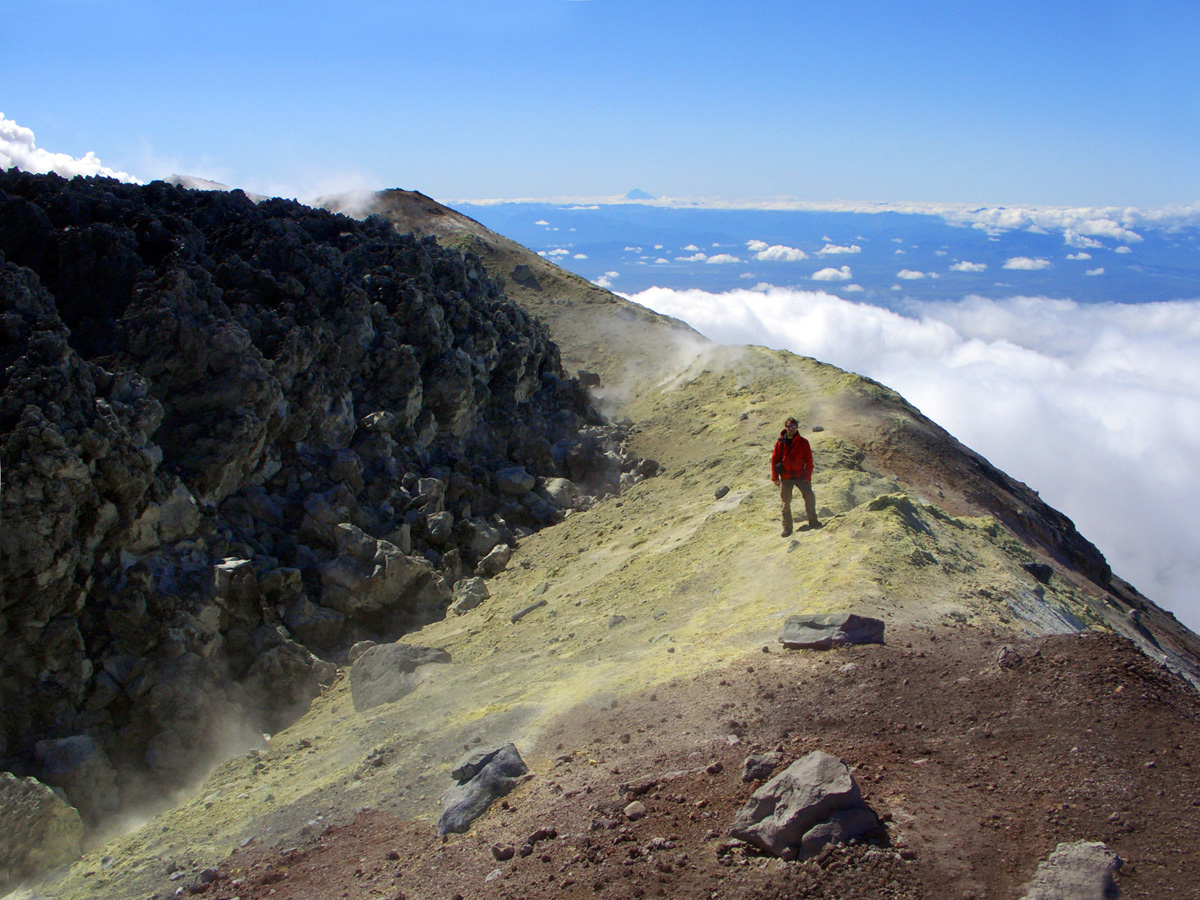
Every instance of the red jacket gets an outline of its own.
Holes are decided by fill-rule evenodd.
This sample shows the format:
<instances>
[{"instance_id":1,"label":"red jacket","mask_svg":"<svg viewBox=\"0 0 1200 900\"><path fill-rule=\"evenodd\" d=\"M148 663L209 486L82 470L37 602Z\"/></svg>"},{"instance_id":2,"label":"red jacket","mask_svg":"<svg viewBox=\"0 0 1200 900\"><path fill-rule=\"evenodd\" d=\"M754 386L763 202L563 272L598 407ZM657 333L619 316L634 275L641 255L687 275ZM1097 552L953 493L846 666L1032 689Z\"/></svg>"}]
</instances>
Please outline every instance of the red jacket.
<instances>
[{"instance_id":1,"label":"red jacket","mask_svg":"<svg viewBox=\"0 0 1200 900\"><path fill-rule=\"evenodd\" d=\"M810 444L807 439L798 434L794 437L789 439L784 429L775 445L771 460L771 475L773 481L778 477L811 481L813 469L813 458ZM782 462L782 474L777 472L777 464Z\"/></svg>"}]
</instances>

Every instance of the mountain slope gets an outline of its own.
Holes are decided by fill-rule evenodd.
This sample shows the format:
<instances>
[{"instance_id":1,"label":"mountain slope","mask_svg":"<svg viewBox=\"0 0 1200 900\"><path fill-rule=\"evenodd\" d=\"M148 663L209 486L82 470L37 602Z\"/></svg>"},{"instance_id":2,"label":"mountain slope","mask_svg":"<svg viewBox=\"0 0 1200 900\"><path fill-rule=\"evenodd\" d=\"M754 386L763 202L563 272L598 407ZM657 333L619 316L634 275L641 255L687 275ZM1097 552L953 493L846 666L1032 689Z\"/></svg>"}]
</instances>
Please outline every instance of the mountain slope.
<instances>
[{"instance_id":1,"label":"mountain slope","mask_svg":"<svg viewBox=\"0 0 1200 900\"><path fill-rule=\"evenodd\" d=\"M1195 691L1159 661L1197 682L1197 638L1110 573L1100 554L1030 490L997 471L884 387L817 362L760 348L716 348L685 328L583 282L420 195L386 191L377 209L402 227L475 252L512 298L545 320L567 366L597 373L608 408L632 422L632 446L661 465L663 473L523 540L508 570L489 580L490 599L472 611L427 624L403 643L445 649L451 662L427 668L412 694L358 713L345 669L304 717L261 750L226 761L192 797L138 830L96 850L45 892L46 897L145 896L173 891L172 866L208 893L200 870L226 860L210 880L215 896L404 896L638 897L658 889L675 896L1013 896L1056 841L1101 838L1137 864L1121 882L1126 896L1159 896L1183 886L1196 851L1174 860L1156 846L1196 847L1200 817L1195 807L1168 807L1157 798L1195 796L1200 708ZM752 788L735 775L747 753L774 749L791 759L815 748L839 753L868 784L871 802L892 815L886 839L801 864L775 865L723 844L733 812ZM440 798L464 749L514 741L536 776L463 836L433 837ZM825 528L781 540L767 462L780 421L797 415L817 457L814 487ZM839 610L877 616L887 623L886 645L828 654L779 652L776 637L789 614ZM489 848L551 826L557 830L528 858L497 862ZM640 780L649 816L627 821L620 813Z\"/></svg>"}]
</instances>

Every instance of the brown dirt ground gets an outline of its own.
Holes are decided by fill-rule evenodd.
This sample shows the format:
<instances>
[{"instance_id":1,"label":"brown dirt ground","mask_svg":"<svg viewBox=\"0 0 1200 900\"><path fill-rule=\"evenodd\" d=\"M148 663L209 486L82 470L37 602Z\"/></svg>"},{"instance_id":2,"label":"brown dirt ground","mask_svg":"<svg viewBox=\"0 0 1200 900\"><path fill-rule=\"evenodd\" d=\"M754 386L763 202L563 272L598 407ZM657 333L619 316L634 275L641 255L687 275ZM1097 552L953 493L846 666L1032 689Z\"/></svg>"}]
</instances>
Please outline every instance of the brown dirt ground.
<instances>
[{"instance_id":1,"label":"brown dirt ground","mask_svg":"<svg viewBox=\"0 0 1200 900\"><path fill-rule=\"evenodd\" d=\"M537 747L521 750L537 774L492 808L467 834L439 838L432 823L405 821L375 809L294 846L246 845L215 871L179 879L184 892L231 900L412 900L465 898L746 898L751 899L1017 898L1039 862L1061 841L1102 840L1125 861L1117 879L1121 898L1194 897L1200 880L1200 695L1119 638L1096 634L1042 638L1017 642L971 628L889 630L887 644L825 652L785 652L773 646L716 672L607 704L577 708L548 729ZM851 767L867 801L886 822L870 839L802 862L782 863L729 839L729 825L756 784L742 782L742 764L749 753L782 750L784 765L817 748L833 753ZM635 797L647 807L646 817L631 821L622 812ZM518 851L500 862L492 850L498 844ZM1006 667L997 663L1007 645Z\"/></svg>"}]
</instances>

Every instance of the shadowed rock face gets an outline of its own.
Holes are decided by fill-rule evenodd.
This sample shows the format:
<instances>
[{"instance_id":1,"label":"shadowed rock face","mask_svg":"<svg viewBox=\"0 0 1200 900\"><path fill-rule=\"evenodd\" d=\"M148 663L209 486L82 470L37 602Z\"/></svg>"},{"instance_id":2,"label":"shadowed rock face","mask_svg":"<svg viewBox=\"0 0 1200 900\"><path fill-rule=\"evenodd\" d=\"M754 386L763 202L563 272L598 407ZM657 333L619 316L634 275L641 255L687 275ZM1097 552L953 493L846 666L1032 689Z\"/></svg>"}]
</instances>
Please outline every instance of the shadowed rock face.
<instances>
[{"instance_id":1,"label":"shadowed rock face","mask_svg":"<svg viewBox=\"0 0 1200 900\"><path fill-rule=\"evenodd\" d=\"M0 640L1 768L45 778L33 749L38 741L89 736L115 769L123 803L142 785L157 790L189 774L204 755L285 725L304 710L334 671L311 651L335 655L358 639L389 637L444 615L454 581L470 576L485 552L562 517L561 509L540 486L519 497L500 486L495 473L523 466L529 480L572 477L589 493L616 492L638 462L622 453L622 433L601 421L578 382L565 376L546 330L504 296L476 260L405 234L378 217L361 222L278 199L256 204L244 195L12 172L0 173ZM108 808L95 798L74 797L81 810ZM372 552L351 553L346 533ZM69 794L76 772L58 773Z\"/></svg>"}]
</instances>

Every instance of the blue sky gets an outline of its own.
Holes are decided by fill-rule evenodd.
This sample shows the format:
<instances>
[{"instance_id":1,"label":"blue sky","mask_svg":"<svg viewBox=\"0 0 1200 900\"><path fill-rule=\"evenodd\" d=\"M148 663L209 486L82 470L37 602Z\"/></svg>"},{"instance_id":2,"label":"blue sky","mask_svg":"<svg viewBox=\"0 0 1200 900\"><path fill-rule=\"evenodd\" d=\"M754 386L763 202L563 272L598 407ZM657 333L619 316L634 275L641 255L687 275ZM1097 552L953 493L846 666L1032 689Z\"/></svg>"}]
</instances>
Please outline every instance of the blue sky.
<instances>
[{"instance_id":1,"label":"blue sky","mask_svg":"<svg viewBox=\"0 0 1200 900\"><path fill-rule=\"evenodd\" d=\"M135 2L131 0L6 0L0 39L0 113L36 133L39 145L80 157L91 150L109 166L148 180L176 172L207 177L253 191L303 197L350 188L407 187L440 198L617 195L639 186L657 196L1019 204L1160 206L1200 201L1200 4L1189 2L945 2L743 3L658 0L345 0L341 2Z\"/></svg>"}]
</instances>

